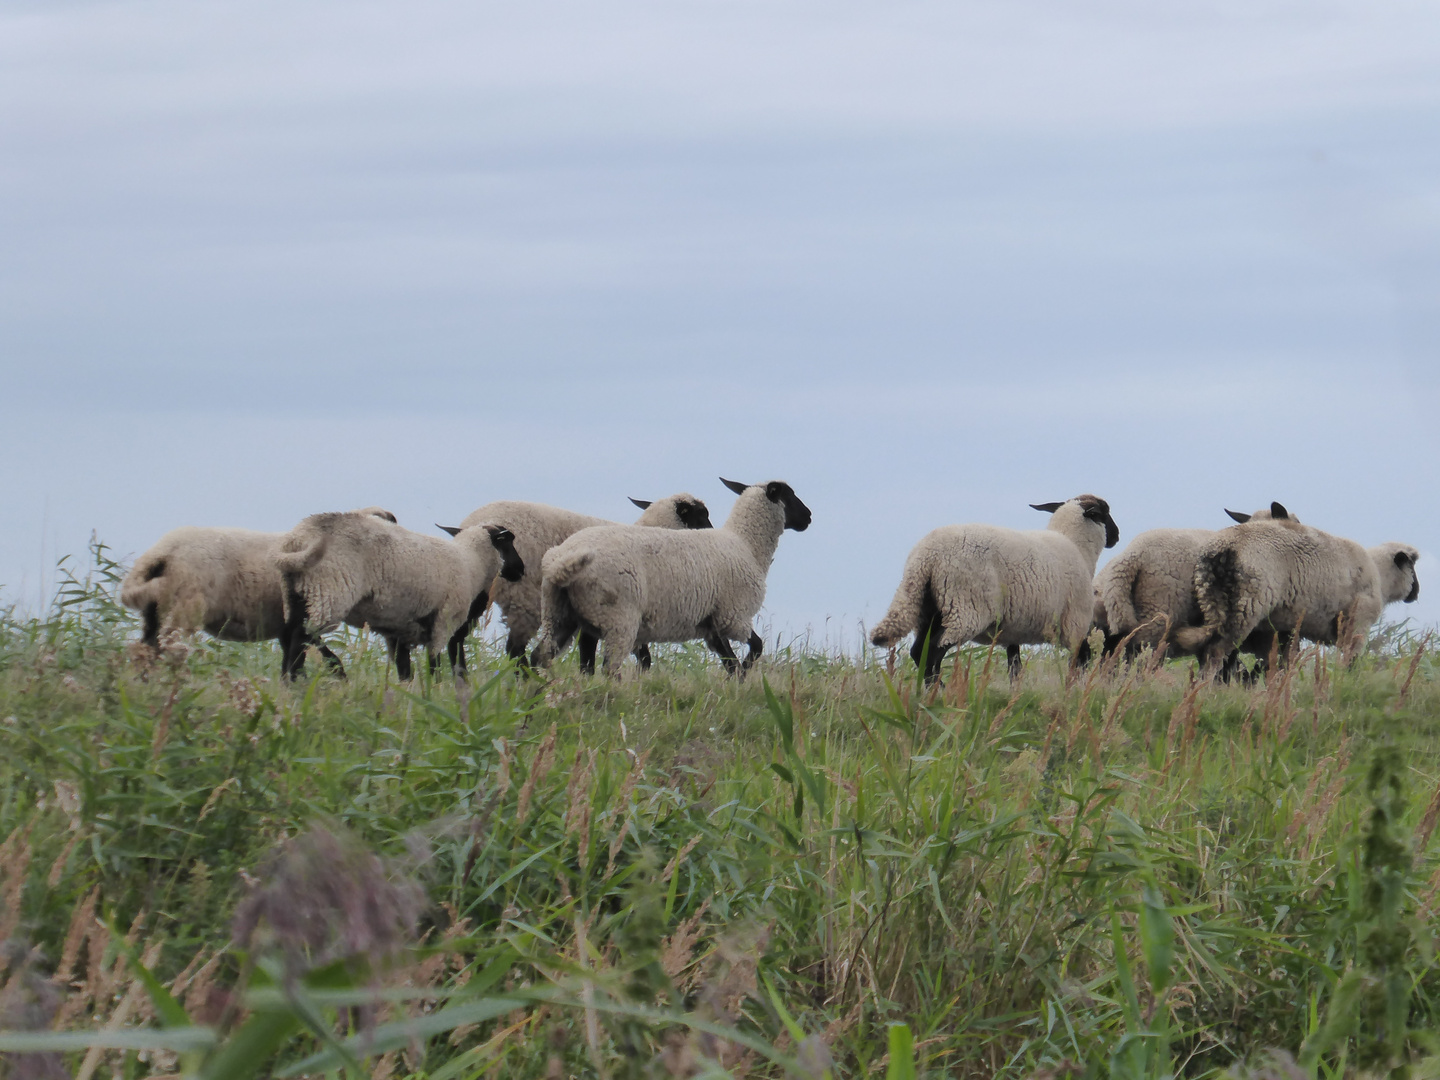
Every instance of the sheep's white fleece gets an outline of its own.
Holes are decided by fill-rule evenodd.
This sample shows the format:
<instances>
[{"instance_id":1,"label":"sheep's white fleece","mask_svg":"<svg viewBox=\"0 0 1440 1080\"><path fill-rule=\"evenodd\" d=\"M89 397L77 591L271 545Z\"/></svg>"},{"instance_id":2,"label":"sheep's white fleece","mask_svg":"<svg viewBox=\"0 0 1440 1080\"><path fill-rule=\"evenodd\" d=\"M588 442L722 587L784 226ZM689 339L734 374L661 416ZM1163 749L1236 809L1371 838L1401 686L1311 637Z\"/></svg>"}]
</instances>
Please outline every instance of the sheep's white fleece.
<instances>
[{"instance_id":1,"label":"sheep's white fleece","mask_svg":"<svg viewBox=\"0 0 1440 1080\"><path fill-rule=\"evenodd\" d=\"M1112 640L1133 634L1132 647L1159 647L1164 640L1173 645L1174 634L1182 628L1202 625L1202 618L1192 579L1202 546L1217 534L1215 529L1155 529L1140 533L1123 551L1103 567L1095 580L1095 624ZM1273 515L1269 507L1249 515L1252 522L1270 521Z\"/></svg>"},{"instance_id":2,"label":"sheep's white fleece","mask_svg":"<svg viewBox=\"0 0 1440 1080\"><path fill-rule=\"evenodd\" d=\"M507 654L512 658L523 657L527 645L542 625L541 568L544 554L584 528L622 524L544 504L520 501L497 501L482 506L463 519L461 527L485 523L501 525L514 532L514 547L529 570L518 582L497 579L490 595L491 601L499 608L507 630ZM708 512L703 501L685 492L653 501L634 524L675 530L709 526ZM698 517L705 524L693 526L689 523Z\"/></svg>"},{"instance_id":3,"label":"sheep's white fleece","mask_svg":"<svg viewBox=\"0 0 1440 1080\"><path fill-rule=\"evenodd\" d=\"M928 533L912 550L888 612L871 633L872 644L882 647L894 645L910 632L922 632L936 614L944 630L930 648L941 651L961 642L973 641L1011 645L1057 642L1076 650L1091 628L1094 607L1092 581L1097 560L1107 541L1107 526L1086 516L1087 506L1108 505L1092 496L1079 496L1058 506L1045 530L1022 531L982 524L945 526Z\"/></svg>"},{"instance_id":4,"label":"sheep's white fleece","mask_svg":"<svg viewBox=\"0 0 1440 1080\"><path fill-rule=\"evenodd\" d=\"M767 488L782 487L793 500L788 483L746 486L720 529L678 531L620 525L584 529L548 552L542 561L543 633L533 661L546 664L580 626L605 641L604 670L614 676L636 644L695 640L752 641L752 621L764 602L766 577L785 527L802 529L809 525L809 511L794 499L804 517L791 521L786 503L767 495Z\"/></svg>"},{"instance_id":5,"label":"sheep's white fleece","mask_svg":"<svg viewBox=\"0 0 1440 1080\"><path fill-rule=\"evenodd\" d=\"M261 641L279 637L284 623L282 580L275 560L285 534L221 527L183 527L170 531L137 559L121 585L121 603L142 612L154 603L153 631L162 628L192 632L200 629L226 640ZM353 512L395 522L394 515L382 508L371 507Z\"/></svg>"},{"instance_id":6,"label":"sheep's white fleece","mask_svg":"<svg viewBox=\"0 0 1440 1080\"><path fill-rule=\"evenodd\" d=\"M502 568L502 554L496 549L491 529L481 525L466 528L447 541L355 514L318 514L305 519L282 539L277 562L284 580L285 618L295 616L294 605L303 602L304 628L315 633L344 623L370 627L384 637L392 649L423 644L434 659L444 652L455 633L470 620L473 607Z\"/></svg>"},{"instance_id":7,"label":"sheep's white fleece","mask_svg":"<svg viewBox=\"0 0 1440 1080\"><path fill-rule=\"evenodd\" d=\"M1347 663L1358 655L1386 603L1419 592L1414 566L1419 553L1407 545L1391 544L1368 550L1355 542L1291 521L1241 524L1218 533L1202 547L1193 579L1205 626L1182 636L1203 648L1208 662L1216 663L1257 632L1287 634L1296 630L1308 640L1339 645ZM1396 565L1394 556L1403 551L1405 566ZM1377 560L1388 560L1388 567L1377 566Z\"/></svg>"}]
</instances>

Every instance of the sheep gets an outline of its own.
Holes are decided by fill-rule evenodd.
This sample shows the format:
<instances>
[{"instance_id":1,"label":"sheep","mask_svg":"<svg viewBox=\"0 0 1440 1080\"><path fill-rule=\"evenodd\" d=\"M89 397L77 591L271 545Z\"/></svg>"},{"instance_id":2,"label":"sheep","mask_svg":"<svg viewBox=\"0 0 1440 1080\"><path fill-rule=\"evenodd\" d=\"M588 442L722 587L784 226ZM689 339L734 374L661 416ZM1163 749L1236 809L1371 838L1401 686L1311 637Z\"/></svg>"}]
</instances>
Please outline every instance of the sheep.
<instances>
[{"instance_id":1,"label":"sheep","mask_svg":"<svg viewBox=\"0 0 1440 1080\"><path fill-rule=\"evenodd\" d=\"M1104 634L1103 655L1108 656L1128 637L1127 656L1132 657L1147 645L1159 652L1177 652L1173 637L1181 628L1198 626L1203 622L1193 584L1194 570L1202 545L1215 535L1214 529L1153 529L1140 534L1098 573L1094 585L1095 600L1094 623ZM1287 509L1276 501L1268 508L1249 514L1225 510L1236 522L1290 519Z\"/></svg>"},{"instance_id":2,"label":"sheep","mask_svg":"<svg viewBox=\"0 0 1440 1080\"><path fill-rule=\"evenodd\" d=\"M506 655L524 665L526 649L541 625L541 576L538 571L545 553L584 528L621 524L538 503L499 500L481 507L463 519L461 527L485 522L502 525L514 532L516 549L531 572L516 582L497 581L490 598L500 610L507 629ZM705 502L686 492L651 502L632 498L631 502L644 511L634 524L671 529L708 529L712 527ZM642 644L637 646L636 655L642 669L650 667L649 649Z\"/></svg>"},{"instance_id":3,"label":"sheep","mask_svg":"<svg viewBox=\"0 0 1440 1080\"><path fill-rule=\"evenodd\" d=\"M223 640L254 642L280 638L285 623L281 575L275 561L284 534L254 531L240 528L184 527L170 531L138 558L122 582L120 599L123 605L141 612L143 621L142 642L154 649L162 628L190 632L201 629ZM314 644L338 676L344 677L344 669L338 657L317 637L310 637L303 643ZM353 512L396 523L395 515L381 507L370 507ZM303 668L303 651L296 664Z\"/></svg>"},{"instance_id":4,"label":"sheep","mask_svg":"<svg viewBox=\"0 0 1440 1080\"><path fill-rule=\"evenodd\" d=\"M488 591L497 573L505 580L516 581L524 572L524 562L515 551L513 534L503 526L488 524L453 529L450 541L424 535L360 515L331 513L309 516L283 538L276 561L284 584L285 629L283 675L293 677L305 635L338 625L369 626L384 637L400 680L411 679L410 647L425 645L433 672L444 649L454 672L463 677L465 670L464 638L488 601Z\"/></svg>"},{"instance_id":5,"label":"sheep","mask_svg":"<svg viewBox=\"0 0 1440 1080\"><path fill-rule=\"evenodd\" d=\"M748 485L720 478L739 497L722 527L707 531L676 531L630 526L609 526L584 529L545 554L542 563L542 605L544 629L531 661L543 667L579 630L581 671L593 674L597 641L605 638L604 672L617 677L625 657L639 644L701 639L721 657L727 674L743 677L762 652L763 642L751 625L764 600L767 575L783 530L806 531L812 520L811 512L785 481ZM730 641L746 641L749 651L743 663L737 660Z\"/></svg>"},{"instance_id":6,"label":"sheep","mask_svg":"<svg viewBox=\"0 0 1440 1080\"><path fill-rule=\"evenodd\" d=\"M1224 673L1240 647L1266 657L1273 642L1283 659L1293 633L1317 643L1338 645L1346 665L1354 663L1385 605L1398 600L1412 602L1419 595L1416 548L1394 542L1367 549L1357 543L1293 521L1242 523L1218 533L1201 548L1194 575L1194 586L1204 621L1201 627L1185 631L1179 637L1183 645L1197 652L1208 670Z\"/></svg>"},{"instance_id":7,"label":"sheep","mask_svg":"<svg viewBox=\"0 0 1440 1080\"><path fill-rule=\"evenodd\" d=\"M1064 502L1031 504L1034 509L1052 514L1046 530L1021 531L981 524L946 526L930 532L912 549L890 608L870 636L876 647L891 647L912 631L915 635L911 654L929 684L935 683L948 648L967 641L1005 644L1010 677L1020 676L1020 645L1059 641L1072 651L1072 666L1086 661L1086 642L1093 616L1092 579L1101 548L1113 547L1120 536L1105 499L1083 494Z\"/></svg>"}]
</instances>

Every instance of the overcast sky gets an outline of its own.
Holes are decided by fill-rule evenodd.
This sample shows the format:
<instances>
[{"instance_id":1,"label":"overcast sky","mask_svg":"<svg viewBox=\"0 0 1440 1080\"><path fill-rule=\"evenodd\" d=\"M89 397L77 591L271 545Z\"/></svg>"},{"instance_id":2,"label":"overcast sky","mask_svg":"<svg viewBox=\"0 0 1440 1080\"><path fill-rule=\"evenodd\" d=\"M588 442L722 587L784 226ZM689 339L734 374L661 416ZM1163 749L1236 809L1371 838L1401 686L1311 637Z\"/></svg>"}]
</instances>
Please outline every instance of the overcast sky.
<instances>
[{"instance_id":1,"label":"overcast sky","mask_svg":"<svg viewBox=\"0 0 1440 1080\"><path fill-rule=\"evenodd\" d=\"M1397 538L1421 547L1422 600L1387 615L1440 620L1440 363L1440 6L1426 2L843 2L218 2L9 2L0 11L0 396L6 433L0 477L0 602L37 603L59 554L82 551L90 532L131 555L182 523L285 529L309 512L381 503L422 531L497 498L532 499L629 520L627 498L691 490L722 520L732 499L715 477L789 480L815 513L811 530L783 538L762 622L837 640L884 613L910 546L933 526L970 520L1042 528L1030 504L1092 491L1109 499L1124 542L1147 527L1226 525L1222 512L1282 501L1307 522L1370 544Z\"/></svg>"}]
</instances>

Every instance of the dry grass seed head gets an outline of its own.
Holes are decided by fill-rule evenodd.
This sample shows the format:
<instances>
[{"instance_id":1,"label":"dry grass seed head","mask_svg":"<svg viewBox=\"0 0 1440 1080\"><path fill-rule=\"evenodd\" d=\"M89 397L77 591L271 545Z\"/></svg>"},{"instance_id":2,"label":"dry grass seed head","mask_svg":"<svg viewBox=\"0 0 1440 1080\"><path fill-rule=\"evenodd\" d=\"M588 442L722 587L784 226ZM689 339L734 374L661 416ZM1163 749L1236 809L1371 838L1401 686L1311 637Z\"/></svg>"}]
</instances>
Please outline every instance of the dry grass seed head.
<instances>
[{"instance_id":1,"label":"dry grass seed head","mask_svg":"<svg viewBox=\"0 0 1440 1080\"><path fill-rule=\"evenodd\" d=\"M523 824L528 814L535 790L541 784L551 768L558 732L558 726L552 723L534 755L529 772L519 794L516 817L517 824Z\"/></svg>"},{"instance_id":2,"label":"dry grass seed head","mask_svg":"<svg viewBox=\"0 0 1440 1080\"><path fill-rule=\"evenodd\" d=\"M379 968L391 962L413 941L416 925L426 902L423 888L389 862L369 850L355 836L333 828L316 827L281 845L261 869L256 883L237 907L232 929L234 940L242 948L257 947L278 952L290 977L341 959L362 959Z\"/></svg>"}]
</instances>

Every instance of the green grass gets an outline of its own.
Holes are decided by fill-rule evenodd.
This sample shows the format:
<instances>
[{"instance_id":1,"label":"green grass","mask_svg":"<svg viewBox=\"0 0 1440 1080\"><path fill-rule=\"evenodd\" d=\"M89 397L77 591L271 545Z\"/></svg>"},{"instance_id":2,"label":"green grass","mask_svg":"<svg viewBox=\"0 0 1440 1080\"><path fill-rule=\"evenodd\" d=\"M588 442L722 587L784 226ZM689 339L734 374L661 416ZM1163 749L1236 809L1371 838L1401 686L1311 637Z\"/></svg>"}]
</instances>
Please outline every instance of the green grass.
<instances>
[{"instance_id":1,"label":"green grass","mask_svg":"<svg viewBox=\"0 0 1440 1080\"><path fill-rule=\"evenodd\" d=\"M433 1076L696 1075L712 1058L751 1076L831 1068L835 1076L908 1075L890 1047L913 1045L915 1076L1202 1076L1285 1049L1313 1076L1384 1070L1428 1052L1427 1032L1440 1026L1440 988L1427 951L1440 862L1425 846L1440 809L1440 701L1431 654L1393 633L1349 672L1315 651L1259 689L1193 685L1191 664L1095 673L1067 687L1062 656L1034 655L1016 691L985 649L965 650L936 696L916 685L913 667L781 651L740 685L697 649L658 650L652 673L615 683L579 676L572 657L543 679L521 676L485 648L467 688L445 676L397 686L376 643L354 633L340 649L351 677L282 685L274 649L195 640L146 666L127 645L134 624L113 602L103 552L89 579L73 583L46 617L0 625L0 854L0 931L41 953L10 949L5 1027L53 1023L76 1032L110 1024L129 993L128 1024L204 1023L228 1044L274 1020L254 1068L298 1062L352 1029L361 1032L351 1075ZM276 878L275 845L319 823L353 861L378 851L389 874L424 886L420 949L344 958L342 914L306 947L262 927L244 949L230 948L232 918L251 881ZM365 1030L450 1009L475 1024L409 1040L362 1065ZM1338 1013L1359 1013L1388 993L1389 1042L1338 1026ZM110 1051L122 1077L176 1068L166 1052ZM44 1005L40 982L68 959L68 1001ZM349 1009L356 984L395 991ZM184 1061L220 1076L203 1047Z\"/></svg>"}]
</instances>

